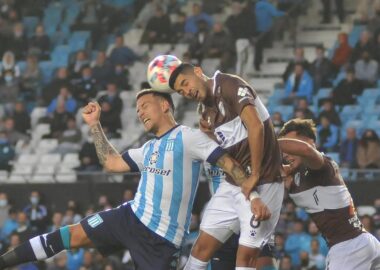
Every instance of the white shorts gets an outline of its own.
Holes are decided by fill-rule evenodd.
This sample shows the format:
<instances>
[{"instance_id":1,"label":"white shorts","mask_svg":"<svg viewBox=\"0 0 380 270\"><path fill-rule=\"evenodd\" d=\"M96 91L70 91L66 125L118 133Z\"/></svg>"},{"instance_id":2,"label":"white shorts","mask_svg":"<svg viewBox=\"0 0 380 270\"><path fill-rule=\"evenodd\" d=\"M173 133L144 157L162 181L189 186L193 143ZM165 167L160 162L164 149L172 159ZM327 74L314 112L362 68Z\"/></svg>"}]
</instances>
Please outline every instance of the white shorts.
<instances>
[{"instance_id":1,"label":"white shorts","mask_svg":"<svg viewBox=\"0 0 380 270\"><path fill-rule=\"evenodd\" d=\"M241 191L240 187L232 185L227 182L222 182L214 195L209 202L204 213L200 227L202 231L206 232L223 243L234 233L240 233L239 244L245 246L252 248L261 248L269 241L277 223L280 215L284 192L284 186L283 182L277 183L264 184L257 187L257 190L262 200L271 211L271 219L260 222L253 221L254 217L251 211L251 203L246 199Z\"/></svg>"},{"instance_id":2,"label":"white shorts","mask_svg":"<svg viewBox=\"0 0 380 270\"><path fill-rule=\"evenodd\" d=\"M332 246L327 255L326 262L326 270L380 270L380 243L374 236L369 233L362 233L362 234L353 239L342 242Z\"/></svg>"}]
</instances>

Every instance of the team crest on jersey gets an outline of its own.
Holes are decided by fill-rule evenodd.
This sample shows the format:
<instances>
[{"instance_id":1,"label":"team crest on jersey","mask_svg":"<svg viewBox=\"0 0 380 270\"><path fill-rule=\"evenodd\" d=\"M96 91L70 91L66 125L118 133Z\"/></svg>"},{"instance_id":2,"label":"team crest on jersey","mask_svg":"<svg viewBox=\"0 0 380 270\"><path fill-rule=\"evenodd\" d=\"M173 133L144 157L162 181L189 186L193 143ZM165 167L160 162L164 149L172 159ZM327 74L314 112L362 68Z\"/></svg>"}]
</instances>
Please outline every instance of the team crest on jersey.
<instances>
[{"instance_id":1,"label":"team crest on jersey","mask_svg":"<svg viewBox=\"0 0 380 270\"><path fill-rule=\"evenodd\" d=\"M295 185L298 186L300 185L300 172L298 172L295 174L294 181Z\"/></svg>"},{"instance_id":2,"label":"team crest on jersey","mask_svg":"<svg viewBox=\"0 0 380 270\"><path fill-rule=\"evenodd\" d=\"M167 142L166 149L164 150L169 151L173 151L174 149L174 140L168 140Z\"/></svg>"},{"instance_id":3,"label":"team crest on jersey","mask_svg":"<svg viewBox=\"0 0 380 270\"><path fill-rule=\"evenodd\" d=\"M249 89L246 87L240 87L239 86L237 95L243 97L247 96L249 93Z\"/></svg>"},{"instance_id":4,"label":"team crest on jersey","mask_svg":"<svg viewBox=\"0 0 380 270\"><path fill-rule=\"evenodd\" d=\"M155 151L157 152L153 152L150 157L149 161L150 165L151 165L155 164L158 160L159 156L159 152Z\"/></svg>"},{"instance_id":5,"label":"team crest on jersey","mask_svg":"<svg viewBox=\"0 0 380 270\"><path fill-rule=\"evenodd\" d=\"M220 101L218 105L219 110L222 115L225 116L225 111L224 106L222 101Z\"/></svg>"}]
</instances>

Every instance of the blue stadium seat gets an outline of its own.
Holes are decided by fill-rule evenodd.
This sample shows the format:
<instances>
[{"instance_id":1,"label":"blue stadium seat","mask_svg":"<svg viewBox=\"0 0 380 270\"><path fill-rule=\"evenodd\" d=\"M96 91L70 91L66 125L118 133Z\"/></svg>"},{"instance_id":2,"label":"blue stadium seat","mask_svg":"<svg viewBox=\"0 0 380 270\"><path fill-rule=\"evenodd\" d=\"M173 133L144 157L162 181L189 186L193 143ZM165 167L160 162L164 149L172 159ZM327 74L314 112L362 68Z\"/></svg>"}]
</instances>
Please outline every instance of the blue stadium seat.
<instances>
[{"instance_id":1,"label":"blue stadium seat","mask_svg":"<svg viewBox=\"0 0 380 270\"><path fill-rule=\"evenodd\" d=\"M374 89L370 88L369 89L365 89L362 94L358 97L358 101L360 105L361 105L365 108L370 107L375 105L376 101L380 96L380 90L375 88Z\"/></svg>"},{"instance_id":2,"label":"blue stadium seat","mask_svg":"<svg viewBox=\"0 0 380 270\"><path fill-rule=\"evenodd\" d=\"M333 85L334 87L338 85L341 80L345 79L346 75L346 72L344 71L340 71L339 73L333 81Z\"/></svg>"},{"instance_id":3,"label":"blue stadium seat","mask_svg":"<svg viewBox=\"0 0 380 270\"><path fill-rule=\"evenodd\" d=\"M22 21L24 26L26 30L27 36L30 37L35 33L35 29L39 22L39 21L38 17L27 16L29 17L24 17Z\"/></svg>"},{"instance_id":4,"label":"blue stadium seat","mask_svg":"<svg viewBox=\"0 0 380 270\"><path fill-rule=\"evenodd\" d=\"M70 50L69 46L65 45L60 45L55 48L51 54L51 60L52 62L54 67L60 67L67 66L70 54Z\"/></svg>"},{"instance_id":5,"label":"blue stadium seat","mask_svg":"<svg viewBox=\"0 0 380 270\"><path fill-rule=\"evenodd\" d=\"M347 106L343 106L343 108L340 114L340 119L341 117L342 122L346 122L350 120L353 120L358 119L362 110L360 106L356 105L345 105Z\"/></svg>"},{"instance_id":6,"label":"blue stadium seat","mask_svg":"<svg viewBox=\"0 0 380 270\"><path fill-rule=\"evenodd\" d=\"M50 82L53 76L54 71L54 67L52 62L50 61L41 61L39 64L40 70L41 68L43 83L46 84Z\"/></svg>"},{"instance_id":7,"label":"blue stadium seat","mask_svg":"<svg viewBox=\"0 0 380 270\"><path fill-rule=\"evenodd\" d=\"M352 30L349 35L349 45L353 48L354 48L356 44L359 40L361 32L365 30L365 26L363 25L354 25L354 26Z\"/></svg>"},{"instance_id":8,"label":"blue stadium seat","mask_svg":"<svg viewBox=\"0 0 380 270\"><path fill-rule=\"evenodd\" d=\"M17 64L19 66L21 74L23 74L25 72L26 68L26 61L18 61Z\"/></svg>"},{"instance_id":9,"label":"blue stadium seat","mask_svg":"<svg viewBox=\"0 0 380 270\"><path fill-rule=\"evenodd\" d=\"M292 118L294 111L294 110L293 106L281 105L280 106L276 106L271 108L269 108L271 114L275 113L276 112L280 112L282 115L283 120L286 121L290 120Z\"/></svg>"},{"instance_id":10,"label":"blue stadium seat","mask_svg":"<svg viewBox=\"0 0 380 270\"><path fill-rule=\"evenodd\" d=\"M357 130L357 134L360 135L363 131L365 127L363 121L359 120L349 120L351 121L347 121L344 125L344 130L342 132L342 138L345 138L346 134L346 129L349 128L355 128Z\"/></svg>"}]
</instances>

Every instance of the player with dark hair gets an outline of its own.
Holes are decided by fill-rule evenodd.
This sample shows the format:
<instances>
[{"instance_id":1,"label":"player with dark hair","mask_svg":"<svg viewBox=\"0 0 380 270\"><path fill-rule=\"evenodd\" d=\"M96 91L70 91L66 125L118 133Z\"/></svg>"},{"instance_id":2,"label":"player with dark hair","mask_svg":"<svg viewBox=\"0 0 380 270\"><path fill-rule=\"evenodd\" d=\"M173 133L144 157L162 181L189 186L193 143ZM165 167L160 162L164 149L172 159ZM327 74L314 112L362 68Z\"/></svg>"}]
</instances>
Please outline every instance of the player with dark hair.
<instances>
[{"instance_id":1,"label":"player with dark hair","mask_svg":"<svg viewBox=\"0 0 380 270\"><path fill-rule=\"evenodd\" d=\"M170 88L187 98L198 101L200 105L200 112L202 116L200 122L201 129L209 134L213 138L233 157L243 166L249 176L248 180L243 185L242 190L233 183L229 177L221 177L219 187L207 206L202 221L200 234L194 245L185 269L197 270L206 269L208 263L215 253L229 237L235 233L240 233L239 240L239 245L236 258L236 269L252 269L252 261L258 258L260 252L272 237L280 214L284 190L283 183L280 175L281 163L281 155L273 126L268 112L252 87L240 77L217 71L211 79L206 76L200 67L196 67L188 63L181 63L172 72L169 79ZM259 207L255 207L255 202L259 197L269 209L270 213L261 211ZM254 216L250 211L251 205L245 198L251 198ZM266 258L269 260L268 268L271 264L271 258Z\"/></svg>"},{"instance_id":2,"label":"player with dark hair","mask_svg":"<svg viewBox=\"0 0 380 270\"><path fill-rule=\"evenodd\" d=\"M380 269L380 244L378 240L364 229L356 213L351 196L340 173L338 165L334 161L317 150L315 146L316 138L316 130L314 124L311 120L294 119L287 122L279 133L279 145L284 154L284 159L288 165L284 168L289 175L285 181L290 196L297 206L302 207L308 212L330 247L326 263L327 270L357 270Z\"/></svg>"},{"instance_id":3,"label":"player with dark hair","mask_svg":"<svg viewBox=\"0 0 380 270\"><path fill-rule=\"evenodd\" d=\"M199 179L201 163L207 161L223 168L237 183L242 184L246 179L245 173L237 162L228 156L217 144L201 131L176 124L173 116L174 106L170 95L158 93L151 90L143 90L137 94L137 114L146 131L153 133L156 137L146 142L140 149L131 149L121 154L111 145L105 136L99 121L101 113L99 103L91 102L83 108L83 118L90 127L100 162L108 172L141 172L140 182L134 200L109 211L103 211L84 218L80 223L63 227L56 231L35 237L6 253L0 257L0 269L31 261L41 260L51 257L65 249L69 250L84 247L96 247L104 256L126 248L130 250L137 269L148 270L161 270L176 269L180 248L185 234L189 227L192 207Z\"/></svg>"}]
</instances>

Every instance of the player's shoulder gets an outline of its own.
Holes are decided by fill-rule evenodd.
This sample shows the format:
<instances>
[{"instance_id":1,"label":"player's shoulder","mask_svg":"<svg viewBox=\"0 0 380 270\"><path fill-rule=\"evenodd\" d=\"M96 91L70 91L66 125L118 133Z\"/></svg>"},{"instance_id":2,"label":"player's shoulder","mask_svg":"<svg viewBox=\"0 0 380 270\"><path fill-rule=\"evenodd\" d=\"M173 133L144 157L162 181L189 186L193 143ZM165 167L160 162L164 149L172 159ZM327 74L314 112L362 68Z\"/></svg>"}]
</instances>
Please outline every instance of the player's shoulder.
<instances>
[{"instance_id":1,"label":"player's shoulder","mask_svg":"<svg viewBox=\"0 0 380 270\"><path fill-rule=\"evenodd\" d=\"M219 73L216 79L217 89L219 86L222 95L230 95L237 92L241 95L243 95L247 93L251 93L252 95L256 96L256 92L255 91L249 83L240 77L236 75L225 73Z\"/></svg>"},{"instance_id":2,"label":"player's shoulder","mask_svg":"<svg viewBox=\"0 0 380 270\"><path fill-rule=\"evenodd\" d=\"M199 129L193 128L185 125L181 125L180 127L180 131L181 131L183 135L188 136L194 136L199 134L202 133Z\"/></svg>"}]
</instances>

